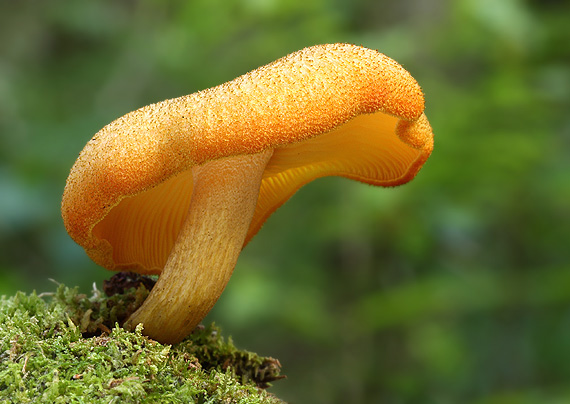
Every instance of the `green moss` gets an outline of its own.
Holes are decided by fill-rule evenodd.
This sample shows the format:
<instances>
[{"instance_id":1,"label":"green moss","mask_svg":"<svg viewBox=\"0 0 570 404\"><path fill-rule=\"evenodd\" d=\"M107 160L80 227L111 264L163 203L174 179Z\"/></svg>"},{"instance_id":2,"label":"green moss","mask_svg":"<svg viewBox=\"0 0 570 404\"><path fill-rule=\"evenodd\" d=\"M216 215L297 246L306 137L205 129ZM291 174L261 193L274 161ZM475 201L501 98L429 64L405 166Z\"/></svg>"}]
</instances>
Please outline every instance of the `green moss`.
<instances>
[{"instance_id":1,"label":"green moss","mask_svg":"<svg viewBox=\"0 0 570 404\"><path fill-rule=\"evenodd\" d=\"M282 402L261 388L280 378L280 366L277 360L238 350L230 339L226 341L215 326L199 327L184 341L173 346L161 344L142 335L140 326L133 334L113 324L120 324L144 299L148 293L143 285L109 297L96 290L90 298L76 291L61 285L54 294L30 295L19 293L10 298L2 297L0 303L0 402L102 403L280 403Z\"/></svg>"}]
</instances>

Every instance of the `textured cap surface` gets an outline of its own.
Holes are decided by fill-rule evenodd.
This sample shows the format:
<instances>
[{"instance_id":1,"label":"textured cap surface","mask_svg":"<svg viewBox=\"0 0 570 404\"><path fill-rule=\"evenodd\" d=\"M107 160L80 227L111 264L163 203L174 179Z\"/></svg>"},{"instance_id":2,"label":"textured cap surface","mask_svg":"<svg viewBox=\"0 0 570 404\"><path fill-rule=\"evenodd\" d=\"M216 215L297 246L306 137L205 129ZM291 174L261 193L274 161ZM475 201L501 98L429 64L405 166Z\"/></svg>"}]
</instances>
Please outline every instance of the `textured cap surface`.
<instances>
[{"instance_id":1,"label":"textured cap surface","mask_svg":"<svg viewBox=\"0 0 570 404\"><path fill-rule=\"evenodd\" d=\"M407 71L393 60L374 50L347 44L318 45L301 50L219 86L182 97L153 104L127 114L103 128L87 144L70 172L62 200L62 214L67 231L77 243L83 246L94 261L110 269L127 269L145 273L160 273L185 216L192 194L192 167L213 160L231 156L256 153L270 148L275 150L263 178L259 200L246 242L255 234L268 216L300 187L315 178L330 175L339 175L376 185L391 186L401 184L413 178L431 152L433 145L431 129L424 114L424 98L420 87Z\"/></svg>"}]
</instances>

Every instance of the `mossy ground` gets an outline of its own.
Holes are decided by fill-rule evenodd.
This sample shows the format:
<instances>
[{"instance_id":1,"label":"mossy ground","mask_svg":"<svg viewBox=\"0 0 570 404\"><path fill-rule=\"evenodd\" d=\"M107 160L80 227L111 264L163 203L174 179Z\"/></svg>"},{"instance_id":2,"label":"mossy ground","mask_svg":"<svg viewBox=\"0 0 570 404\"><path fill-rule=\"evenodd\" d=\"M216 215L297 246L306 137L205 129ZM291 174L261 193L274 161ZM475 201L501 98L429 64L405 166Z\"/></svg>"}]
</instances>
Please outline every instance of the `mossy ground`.
<instances>
[{"instance_id":1,"label":"mossy ground","mask_svg":"<svg viewBox=\"0 0 570 404\"><path fill-rule=\"evenodd\" d=\"M277 360L237 349L230 339L224 340L216 326L199 327L185 340L173 346L161 344L142 335L140 326L135 332L128 332L118 326L144 299L149 291L142 285L108 297L96 289L90 297L61 284L55 293L37 295L18 293L12 297L1 297L0 305L0 402L27 403L217 403L283 403L263 389L272 381L279 379L280 366Z\"/></svg>"}]
</instances>

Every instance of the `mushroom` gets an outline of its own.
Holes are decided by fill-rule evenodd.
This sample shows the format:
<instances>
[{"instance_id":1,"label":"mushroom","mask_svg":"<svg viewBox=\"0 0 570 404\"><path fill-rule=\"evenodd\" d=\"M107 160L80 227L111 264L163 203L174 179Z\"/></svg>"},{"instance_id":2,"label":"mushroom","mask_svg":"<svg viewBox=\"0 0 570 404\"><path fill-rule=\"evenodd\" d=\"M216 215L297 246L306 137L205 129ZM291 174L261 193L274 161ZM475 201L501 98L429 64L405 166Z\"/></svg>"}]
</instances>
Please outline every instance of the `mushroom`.
<instances>
[{"instance_id":1,"label":"mushroom","mask_svg":"<svg viewBox=\"0 0 570 404\"><path fill-rule=\"evenodd\" d=\"M158 281L143 304L124 325L131 329L143 322L145 334L163 343L175 343L187 336L212 308L227 284L241 250L258 231L267 218L303 185L319 177L336 175L379 186L396 186L407 182L415 176L432 151L433 135L424 111L424 98L420 87L408 72L393 60L374 50L348 44L326 44L303 49L221 85L192 94L146 106L123 116L101 129L86 145L72 168L63 194L62 215L68 233L96 263L110 270L125 270L146 274L160 274Z\"/></svg>"}]
</instances>

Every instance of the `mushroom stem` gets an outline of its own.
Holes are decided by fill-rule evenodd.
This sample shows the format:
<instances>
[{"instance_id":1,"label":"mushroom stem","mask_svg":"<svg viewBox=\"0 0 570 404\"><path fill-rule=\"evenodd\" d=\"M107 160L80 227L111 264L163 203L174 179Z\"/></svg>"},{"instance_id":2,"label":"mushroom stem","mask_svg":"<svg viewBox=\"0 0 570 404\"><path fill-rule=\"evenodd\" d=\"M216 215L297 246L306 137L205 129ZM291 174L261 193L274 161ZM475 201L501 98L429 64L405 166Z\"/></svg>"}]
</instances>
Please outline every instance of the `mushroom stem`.
<instances>
[{"instance_id":1,"label":"mushroom stem","mask_svg":"<svg viewBox=\"0 0 570 404\"><path fill-rule=\"evenodd\" d=\"M251 222L257 201L263 172L273 151L269 150L258 154L234 157L212 161L193 168L193 193L187 216L160 277L142 306L125 322L125 328L134 329L139 322L144 324L144 334L162 343L175 343L180 341L191 332L208 313L220 296L231 276Z\"/></svg>"}]
</instances>

